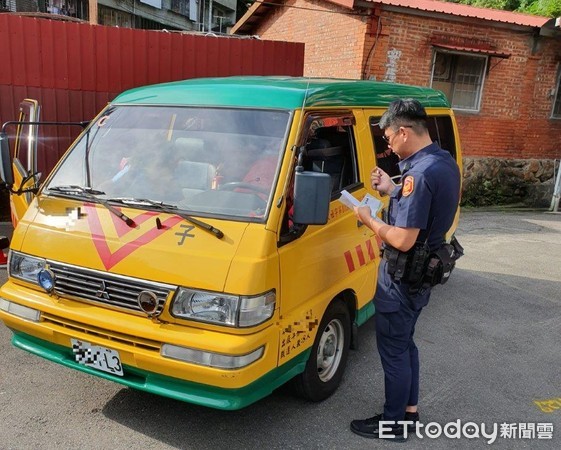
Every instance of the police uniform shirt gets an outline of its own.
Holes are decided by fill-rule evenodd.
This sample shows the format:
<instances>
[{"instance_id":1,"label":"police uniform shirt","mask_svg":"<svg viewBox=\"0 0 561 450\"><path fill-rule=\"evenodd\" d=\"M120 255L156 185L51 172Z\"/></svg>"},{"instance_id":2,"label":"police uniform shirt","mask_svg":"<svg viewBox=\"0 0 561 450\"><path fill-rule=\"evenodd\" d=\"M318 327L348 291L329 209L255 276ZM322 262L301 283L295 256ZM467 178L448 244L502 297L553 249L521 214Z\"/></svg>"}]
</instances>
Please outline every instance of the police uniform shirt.
<instances>
[{"instance_id":1,"label":"police uniform shirt","mask_svg":"<svg viewBox=\"0 0 561 450\"><path fill-rule=\"evenodd\" d=\"M420 228L420 232L417 241L424 242L428 235L428 243L431 250L438 248L444 240L445 235L452 225L459 201L460 189L460 175L458 167L450 153L442 149L435 142L398 163L402 174L402 183L400 189L393 190L390 216L390 225L405 228Z\"/></svg>"},{"instance_id":2,"label":"police uniform shirt","mask_svg":"<svg viewBox=\"0 0 561 450\"><path fill-rule=\"evenodd\" d=\"M389 224L399 227L420 229L417 242L427 241L431 250L437 249L444 241L445 235L452 225L458 207L460 191L460 175L458 166L450 153L442 149L435 142L398 163L402 174L402 184L394 189L391 195L388 220ZM430 292L412 295L408 291L408 285L404 283L396 284L386 270L386 262L383 261L379 276L379 284L376 296L376 307L382 312L393 312L399 308L400 299L410 298L418 310L427 304Z\"/></svg>"}]
</instances>

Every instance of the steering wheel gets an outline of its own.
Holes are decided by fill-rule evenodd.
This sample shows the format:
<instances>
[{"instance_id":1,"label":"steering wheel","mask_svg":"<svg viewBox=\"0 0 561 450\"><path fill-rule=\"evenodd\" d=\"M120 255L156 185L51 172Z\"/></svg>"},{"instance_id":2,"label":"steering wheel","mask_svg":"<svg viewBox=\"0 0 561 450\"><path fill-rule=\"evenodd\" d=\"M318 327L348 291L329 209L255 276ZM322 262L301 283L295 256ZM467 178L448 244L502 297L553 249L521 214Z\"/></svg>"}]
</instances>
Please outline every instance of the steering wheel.
<instances>
[{"instance_id":1,"label":"steering wheel","mask_svg":"<svg viewBox=\"0 0 561 450\"><path fill-rule=\"evenodd\" d=\"M249 183L245 182L229 182L219 186L219 190L233 190L238 188L241 189L246 189L255 192L268 195L270 190L264 187Z\"/></svg>"}]
</instances>

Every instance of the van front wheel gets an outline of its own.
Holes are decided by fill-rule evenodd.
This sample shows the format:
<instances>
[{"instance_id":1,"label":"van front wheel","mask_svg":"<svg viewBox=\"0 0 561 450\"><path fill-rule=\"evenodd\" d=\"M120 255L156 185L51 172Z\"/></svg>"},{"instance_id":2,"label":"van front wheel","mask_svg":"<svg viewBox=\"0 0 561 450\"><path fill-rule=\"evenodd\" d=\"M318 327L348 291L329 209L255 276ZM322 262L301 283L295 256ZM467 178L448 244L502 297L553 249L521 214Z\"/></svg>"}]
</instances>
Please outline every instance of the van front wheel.
<instances>
[{"instance_id":1,"label":"van front wheel","mask_svg":"<svg viewBox=\"0 0 561 450\"><path fill-rule=\"evenodd\" d=\"M349 312L345 304L340 300L336 300L330 304L323 317L314 342L311 353L303 373L294 378L294 385L298 394L311 401L321 401L333 394L340 384L346 364L348 355L351 335L350 318Z\"/></svg>"}]
</instances>

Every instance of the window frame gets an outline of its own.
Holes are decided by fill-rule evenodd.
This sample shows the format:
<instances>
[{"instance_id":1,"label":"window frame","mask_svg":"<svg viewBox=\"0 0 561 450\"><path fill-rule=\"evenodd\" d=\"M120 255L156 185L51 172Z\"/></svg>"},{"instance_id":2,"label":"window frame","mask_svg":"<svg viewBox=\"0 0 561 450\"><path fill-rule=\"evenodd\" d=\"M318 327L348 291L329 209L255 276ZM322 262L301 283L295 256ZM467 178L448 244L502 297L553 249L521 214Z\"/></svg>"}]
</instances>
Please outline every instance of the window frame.
<instances>
[{"instance_id":1,"label":"window frame","mask_svg":"<svg viewBox=\"0 0 561 450\"><path fill-rule=\"evenodd\" d=\"M307 115L303 131L303 140L302 145L306 146L313 132L314 129L329 128L336 126L347 128L348 138L349 138L348 147L350 161L353 178L353 182L344 186L337 190L332 192L331 201L338 199L342 190L346 190L351 191L361 184L361 179L359 169L356 130L356 119L354 115L351 111L336 111L329 110L321 112L315 111Z\"/></svg>"},{"instance_id":2,"label":"window frame","mask_svg":"<svg viewBox=\"0 0 561 450\"><path fill-rule=\"evenodd\" d=\"M556 82L555 84L553 98L551 111L550 118L557 120L561 119L561 64L560 64L557 71ZM559 102L559 112L556 114L555 112L556 106Z\"/></svg>"},{"instance_id":3,"label":"window frame","mask_svg":"<svg viewBox=\"0 0 561 450\"><path fill-rule=\"evenodd\" d=\"M471 52L452 51L435 48L433 54L431 68L431 73L430 86L433 87L435 75L436 59L439 53L440 54L464 56L483 59L484 61L483 67L481 71L481 82L477 94L476 106L472 109L453 105L453 90L452 93L452 98L447 97L453 110L469 113L480 113L481 107L486 75L488 71L489 61L489 55L482 55ZM452 72L451 76L455 77L455 67L450 66L449 71ZM451 83L453 88L455 87L455 82Z\"/></svg>"}]
</instances>

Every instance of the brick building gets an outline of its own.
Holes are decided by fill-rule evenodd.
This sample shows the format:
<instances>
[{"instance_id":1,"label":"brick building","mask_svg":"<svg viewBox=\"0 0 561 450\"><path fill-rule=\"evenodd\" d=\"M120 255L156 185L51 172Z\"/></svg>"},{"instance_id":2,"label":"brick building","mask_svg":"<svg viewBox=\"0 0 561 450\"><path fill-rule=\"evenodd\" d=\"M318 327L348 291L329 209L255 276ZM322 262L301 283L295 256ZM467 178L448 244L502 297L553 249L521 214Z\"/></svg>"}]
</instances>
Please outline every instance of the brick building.
<instances>
[{"instance_id":1,"label":"brick building","mask_svg":"<svg viewBox=\"0 0 561 450\"><path fill-rule=\"evenodd\" d=\"M233 33L257 35L265 39L304 42L306 46L304 73L308 76L372 79L435 87L446 93L455 111L462 140L465 168L464 198L470 198L472 191L494 197L473 203L520 201L545 204L551 199L555 160L561 158L561 30L554 19L504 11L493 10L431 0L270 0L266 3L256 2L233 28Z\"/></svg>"}]
</instances>

